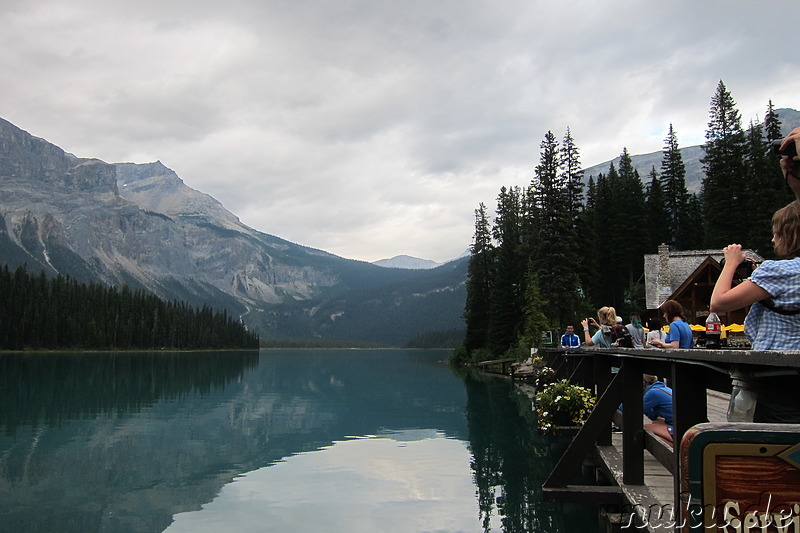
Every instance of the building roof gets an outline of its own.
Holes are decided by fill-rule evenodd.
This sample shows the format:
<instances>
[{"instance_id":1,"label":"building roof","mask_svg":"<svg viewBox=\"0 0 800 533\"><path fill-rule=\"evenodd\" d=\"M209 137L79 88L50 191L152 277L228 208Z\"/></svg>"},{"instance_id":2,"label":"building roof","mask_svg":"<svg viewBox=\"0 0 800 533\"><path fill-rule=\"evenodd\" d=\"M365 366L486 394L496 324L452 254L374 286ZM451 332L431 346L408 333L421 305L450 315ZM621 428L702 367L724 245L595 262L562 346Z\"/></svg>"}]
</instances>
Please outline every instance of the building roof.
<instances>
[{"instance_id":1,"label":"building roof","mask_svg":"<svg viewBox=\"0 0 800 533\"><path fill-rule=\"evenodd\" d=\"M656 309L665 301L671 298L704 263L712 260L718 264L724 257L721 249L670 251L667 245L663 244L659 246L659 254L644 255L645 291L645 298L647 309ZM746 254L757 261L764 260L752 250L745 250Z\"/></svg>"}]
</instances>

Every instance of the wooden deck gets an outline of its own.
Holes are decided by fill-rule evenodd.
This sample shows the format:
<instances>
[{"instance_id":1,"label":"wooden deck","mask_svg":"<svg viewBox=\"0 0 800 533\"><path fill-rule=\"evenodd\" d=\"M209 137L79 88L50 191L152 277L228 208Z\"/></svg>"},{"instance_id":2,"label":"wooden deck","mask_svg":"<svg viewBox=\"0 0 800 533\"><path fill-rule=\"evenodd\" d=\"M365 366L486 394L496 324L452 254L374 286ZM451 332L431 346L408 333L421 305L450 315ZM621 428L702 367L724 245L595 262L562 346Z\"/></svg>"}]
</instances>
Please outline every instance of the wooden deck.
<instances>
[{"instance_id":1,"label":"wooden deck","mask_svg":"<svg viewBox=\"0 0 800 533\"><path fill-rule=\"evenodd\" d=\"M639 531L675 531L675 524L682 522L680 505L682 501L681 482L685 474L680 451L642 427L646 421L642 408L642 373L666 376L673 391L673 413L676 443L697 424L725 422L731 382L729 372L741 367L795 372L800 371L800 352L760 352L748 350L677 350L591 349L553 350L546 354L549 367L558 368L556 376L596 389L598 401L588 420L580 429L542 487L545 500L595 504L606 519L601 524L604 531L634 530ZM575 485L570 483L581 463L593 457L598 471L599 485ZM611 420L622 428L622 433L611 433ZM621 402L626 406L624 418L617 408ZM790 427L788 431L794 435L799 431Z\"/></svg>"}]
</instances>

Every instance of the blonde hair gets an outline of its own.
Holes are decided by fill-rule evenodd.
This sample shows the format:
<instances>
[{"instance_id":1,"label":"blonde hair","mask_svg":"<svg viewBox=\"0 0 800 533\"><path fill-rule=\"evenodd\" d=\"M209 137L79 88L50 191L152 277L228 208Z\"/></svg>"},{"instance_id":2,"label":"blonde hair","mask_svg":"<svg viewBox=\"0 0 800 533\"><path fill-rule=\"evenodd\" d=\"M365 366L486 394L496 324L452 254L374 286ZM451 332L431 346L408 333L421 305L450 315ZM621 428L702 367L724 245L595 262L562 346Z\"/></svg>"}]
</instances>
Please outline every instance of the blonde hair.
<instances>
[{"instance_id":1,"label":"blonde hair","mask_svg":"<svg viewBox=\"0 0 800 533\"><path fill-rule=\"evenodd\" d=\"M800 202L794 201L775 212L772 218L773 231L779 238L774 246L776 254L781 258L790 259L800 256Z\"/></svg>"},{"instance_id":2,"label":"blonde hair","mask_svg":"<svg viewBox=\"0 0 800 533\"><path fill-rule=\"evenodd\" d=\"M604 306L599 309L597 314L601 324L612 325L612 326L616 324L616 320L617 314L615 308L607 306Z\"/></svg>"},{"instance_id":3,"label":"blonde hair","mask_svg":"<svg viewBox=\"0 0 800 533\"><path fill-rule=\"evenodd\" d=\"M658 380L658 376L654 375L647 374L643 374L643 381L648 385L650 385L657 382Z\"/></svg>"}]
</instances>

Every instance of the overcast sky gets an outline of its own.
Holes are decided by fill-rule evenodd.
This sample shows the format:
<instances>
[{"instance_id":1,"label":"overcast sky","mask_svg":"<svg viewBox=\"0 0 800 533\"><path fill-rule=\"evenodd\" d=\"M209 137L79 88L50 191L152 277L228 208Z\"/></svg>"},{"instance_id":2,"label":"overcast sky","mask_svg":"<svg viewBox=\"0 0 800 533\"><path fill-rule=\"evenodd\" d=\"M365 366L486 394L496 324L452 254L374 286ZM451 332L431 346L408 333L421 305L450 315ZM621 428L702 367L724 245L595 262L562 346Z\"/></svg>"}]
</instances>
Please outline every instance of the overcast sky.
<instances>
[{"instance_id":1,"label":"overcast sky","mask_svg":"<svg viewBox=\"0 0 800 533\"><path fill-rule=\"evenodd\" d=\"M612 1L330 0L69 0L0 0L0 117L81 157L94 157L110 163L162 161L191 187L212 195L250 227L348 258L371 261L403 254L444 262L461 254L471 242L478 203L493 207L500 187L530 184L544 134L550 129L560 141L569 126L585 167L613 159L626 147L633 155L661 150L671 121L683 146L703 143L711 98L721 78L731 92L745 123L763 118L769 98L776 107L800 108L800 50L796 20L800 10L797 0L759 2L726 0Z\"/></svg>"}]
</instances>

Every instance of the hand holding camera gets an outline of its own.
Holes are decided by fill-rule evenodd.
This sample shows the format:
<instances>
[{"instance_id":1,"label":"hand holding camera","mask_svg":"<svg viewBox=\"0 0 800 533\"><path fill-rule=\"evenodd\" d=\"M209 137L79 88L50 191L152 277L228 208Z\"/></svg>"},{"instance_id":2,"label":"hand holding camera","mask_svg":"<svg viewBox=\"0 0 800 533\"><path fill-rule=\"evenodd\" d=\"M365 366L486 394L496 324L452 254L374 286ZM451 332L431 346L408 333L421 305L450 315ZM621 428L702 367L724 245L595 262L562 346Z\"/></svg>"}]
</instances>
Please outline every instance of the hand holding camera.
<instances>
[{"instance_id":1,"label":"hand holding camera","mask_svg":"<svg viewBox=\"0 0 800 533\"><path fill-rule=\"evenodd\" d=\"M740 280L747 279L759 264L753 259L746 256L740 244L731 244L723 249L724 258L720 262L720 266L724 269L727 262L736 266L733 279Z\"/></svg>"},{"instance_id":2,"label":"hand holding camera","mask_svg":"<svg viewBox=\"0 0 800 533\"><path fill-rule=\"evenodd\" d=\"M797 142L791 135L786 138L773 141L770 149L770 153L778 157L785 157L794 158L798 155L797 148Z\"/></svg>"}]
</instances>

